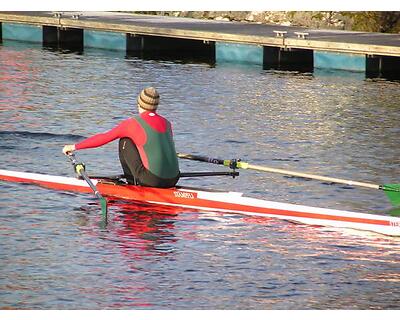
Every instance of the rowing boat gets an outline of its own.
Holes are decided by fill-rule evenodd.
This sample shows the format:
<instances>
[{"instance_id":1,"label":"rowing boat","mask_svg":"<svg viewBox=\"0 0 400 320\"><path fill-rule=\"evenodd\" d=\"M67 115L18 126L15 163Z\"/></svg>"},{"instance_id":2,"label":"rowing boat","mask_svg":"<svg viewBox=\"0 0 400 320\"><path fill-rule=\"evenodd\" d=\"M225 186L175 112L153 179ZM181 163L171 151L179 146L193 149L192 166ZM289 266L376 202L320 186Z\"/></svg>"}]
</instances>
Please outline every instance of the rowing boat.
<instances>
[{"instance_id":1,"label":"rowing boat","mask_svg":"<svg viewBox=\"0 0 400 320\"><path fill-rule=\"evenodd\" d=\"M282 219L304 224L322 226L346 228L369 231L391 236L400 236L400 218L380 215L322 208L269 201L243 196L243 193L215 191L183 187L179 187L164 189L122 184L109 179L96 179L92 178L91 182L103 196L112 197L147 203L195 209L203 211L225 212ZM34 173L0 170L0 180L15 182L36 184L44 187L58 190L87 193L91 193L92 189L86 181L76 178Z\"/></svg>"}]
</instances>

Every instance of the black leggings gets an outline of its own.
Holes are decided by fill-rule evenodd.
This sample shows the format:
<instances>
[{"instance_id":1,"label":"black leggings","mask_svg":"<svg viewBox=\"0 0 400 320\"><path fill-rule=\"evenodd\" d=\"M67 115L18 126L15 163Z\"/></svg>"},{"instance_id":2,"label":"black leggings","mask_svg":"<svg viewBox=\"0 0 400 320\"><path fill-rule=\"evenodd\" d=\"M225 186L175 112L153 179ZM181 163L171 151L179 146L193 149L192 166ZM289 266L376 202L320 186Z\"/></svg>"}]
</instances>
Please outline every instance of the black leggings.
<instances>
[{"instance_id":1,"label":"black leggings","mask_svg":"<svg viewBox=\"0 0 400 320\"><path fill-rule=\"evenodd\" d=\"M120 162L126 178L129 184L135 184L139 185L152 187L167 188L175 186L179 178L179 174L177 177L169 179L164 179L157 176L153 174L145 168L140 157L139 151L134 143L128 138L123 138L119 140L119 156Z\"/></svg>"}]
</instances>

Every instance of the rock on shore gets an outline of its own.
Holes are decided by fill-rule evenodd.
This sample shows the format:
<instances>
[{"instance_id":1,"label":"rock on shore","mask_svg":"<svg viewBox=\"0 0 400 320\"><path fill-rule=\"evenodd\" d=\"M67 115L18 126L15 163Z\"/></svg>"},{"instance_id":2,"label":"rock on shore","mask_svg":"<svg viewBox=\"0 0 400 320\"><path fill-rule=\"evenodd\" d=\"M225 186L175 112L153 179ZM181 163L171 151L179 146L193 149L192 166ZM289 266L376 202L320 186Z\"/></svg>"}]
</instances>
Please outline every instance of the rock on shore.
<instances>
[{"instance_id":1,"label":"rock on shore","mask_svg":"<svg viewBox=\"0 0 400 320\"><path fill-rule=\"evenodd\" d=\"M305 12L299 11L160 11L158 12L140 12L143 13L148 13L160 15L164 15L178 17L184 17L202 19L210 19L222 21L233 21L248 22L264 24L274 24L288 26L299 26L313 28L325 28L345 30L351 30L352 24L351 19L343 15L339 12L313 12L309 11Z\"/></svg>"}]
</instances>

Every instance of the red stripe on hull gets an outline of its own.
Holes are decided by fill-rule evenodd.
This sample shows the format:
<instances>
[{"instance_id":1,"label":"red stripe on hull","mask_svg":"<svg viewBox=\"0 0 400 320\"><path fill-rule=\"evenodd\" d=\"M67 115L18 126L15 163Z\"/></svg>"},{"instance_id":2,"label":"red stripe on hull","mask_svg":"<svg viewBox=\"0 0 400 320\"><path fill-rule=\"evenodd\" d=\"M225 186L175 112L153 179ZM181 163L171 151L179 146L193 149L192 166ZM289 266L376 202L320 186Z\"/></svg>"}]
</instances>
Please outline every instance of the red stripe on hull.
<instances>
[{"instance_id":1,"label":"red stripe on hull","mask_svg":"<svg viewBox=\"0 0 400 320\"><path fill-rule=\"evenodd\" d=\"M216 211L221 210L245 213L252 213L262 215L273 215L284 219L299 218L362 224L381 226L400 226L399 221L394 222L386 217L382 217L383 220L373 218L348 216L344 216L332 214L305 212L273 208L269 208L265 206L258 206L232 203L227 201L221 201L204 199L198 198L198 192L194 191L176 188L165 189L134 186L127 186L101 183L96 185L101 194L118 198L138 201L143 202L154 202L177 206L185 206L200 209ZM88 193L92 192L89 186L69 184L58 182L38 180L30 178L0 175L0 179L13 182L21 182L32 183L52 189ZM310 211L320 209L310 207ZM221 192L221 197L225 194ZM211 195L215 192L209 192ZM243 198L244 202L247 199Z\"/></svg>"},{"instance_id":2,"label":"red stripe on hull","mask_svg":"<svg viewBox=\"0 0 400 320\"><path fill-rule=\"evenodd\" d=\"M259 207L209 200L199 199L196 192L185 192L193 195L193 198L183 198L175 196L174 191L178 191L180 189L164 189L150 188L131 186L124 186L104 185L102 184L97 186L101 194L110 195L122 198L146 202L161 202L170 204L196 207L209 208L217 210L219 209L231 211L237 211L262 214L271 214L279 216L288 216L302 218L307 218L325 220L360 223L375 225L390 226L390 222L385 220L371 219L352 217L346 217L315 213L303 212L279 209Z\"/></svg>"},{"instance_id":3,"label":"red stripe on hull","mask_svg":"<svg viewBox=\"0 0 400 320\"><path fill-rule=\"evenodd\" d=\"M75 185L52 182L40 180L30 179L21 177L17 177L0 175L0 180L8 181L13 182L20 182L25 183L36 184L46 188L58 190L71 191L87 193L91 193L92 191L90 187L88 186L79 186Z\"/></svg>"}]
</instances>

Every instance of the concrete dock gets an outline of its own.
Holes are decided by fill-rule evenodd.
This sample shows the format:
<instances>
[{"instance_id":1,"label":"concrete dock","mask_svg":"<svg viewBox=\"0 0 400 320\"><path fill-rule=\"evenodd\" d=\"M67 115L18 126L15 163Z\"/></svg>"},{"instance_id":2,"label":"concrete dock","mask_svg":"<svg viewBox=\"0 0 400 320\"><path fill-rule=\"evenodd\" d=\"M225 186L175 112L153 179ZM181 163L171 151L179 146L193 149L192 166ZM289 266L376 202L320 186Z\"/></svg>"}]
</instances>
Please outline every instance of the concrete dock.
<instances>
[{"instance_id":1,"label":"concrete dock","mask_svg":"<svg viewBox=\"0 0 400 320\"><path fill-rule=\"evenodd\" d=\"M192 19L109 12L0 12L1 34L3 41L7 39L40 42L47 44L77 43L83 47L94 47L106 49L144 52L157 50L195 53L213 58L218 62L232 62L258 64L264 67L287 67L303 65L313 68L337 69L379 74L385 72L400 73L400 34L367 33L332 30L315 30L298 27Z\"/></svg>"}]
</instances>

